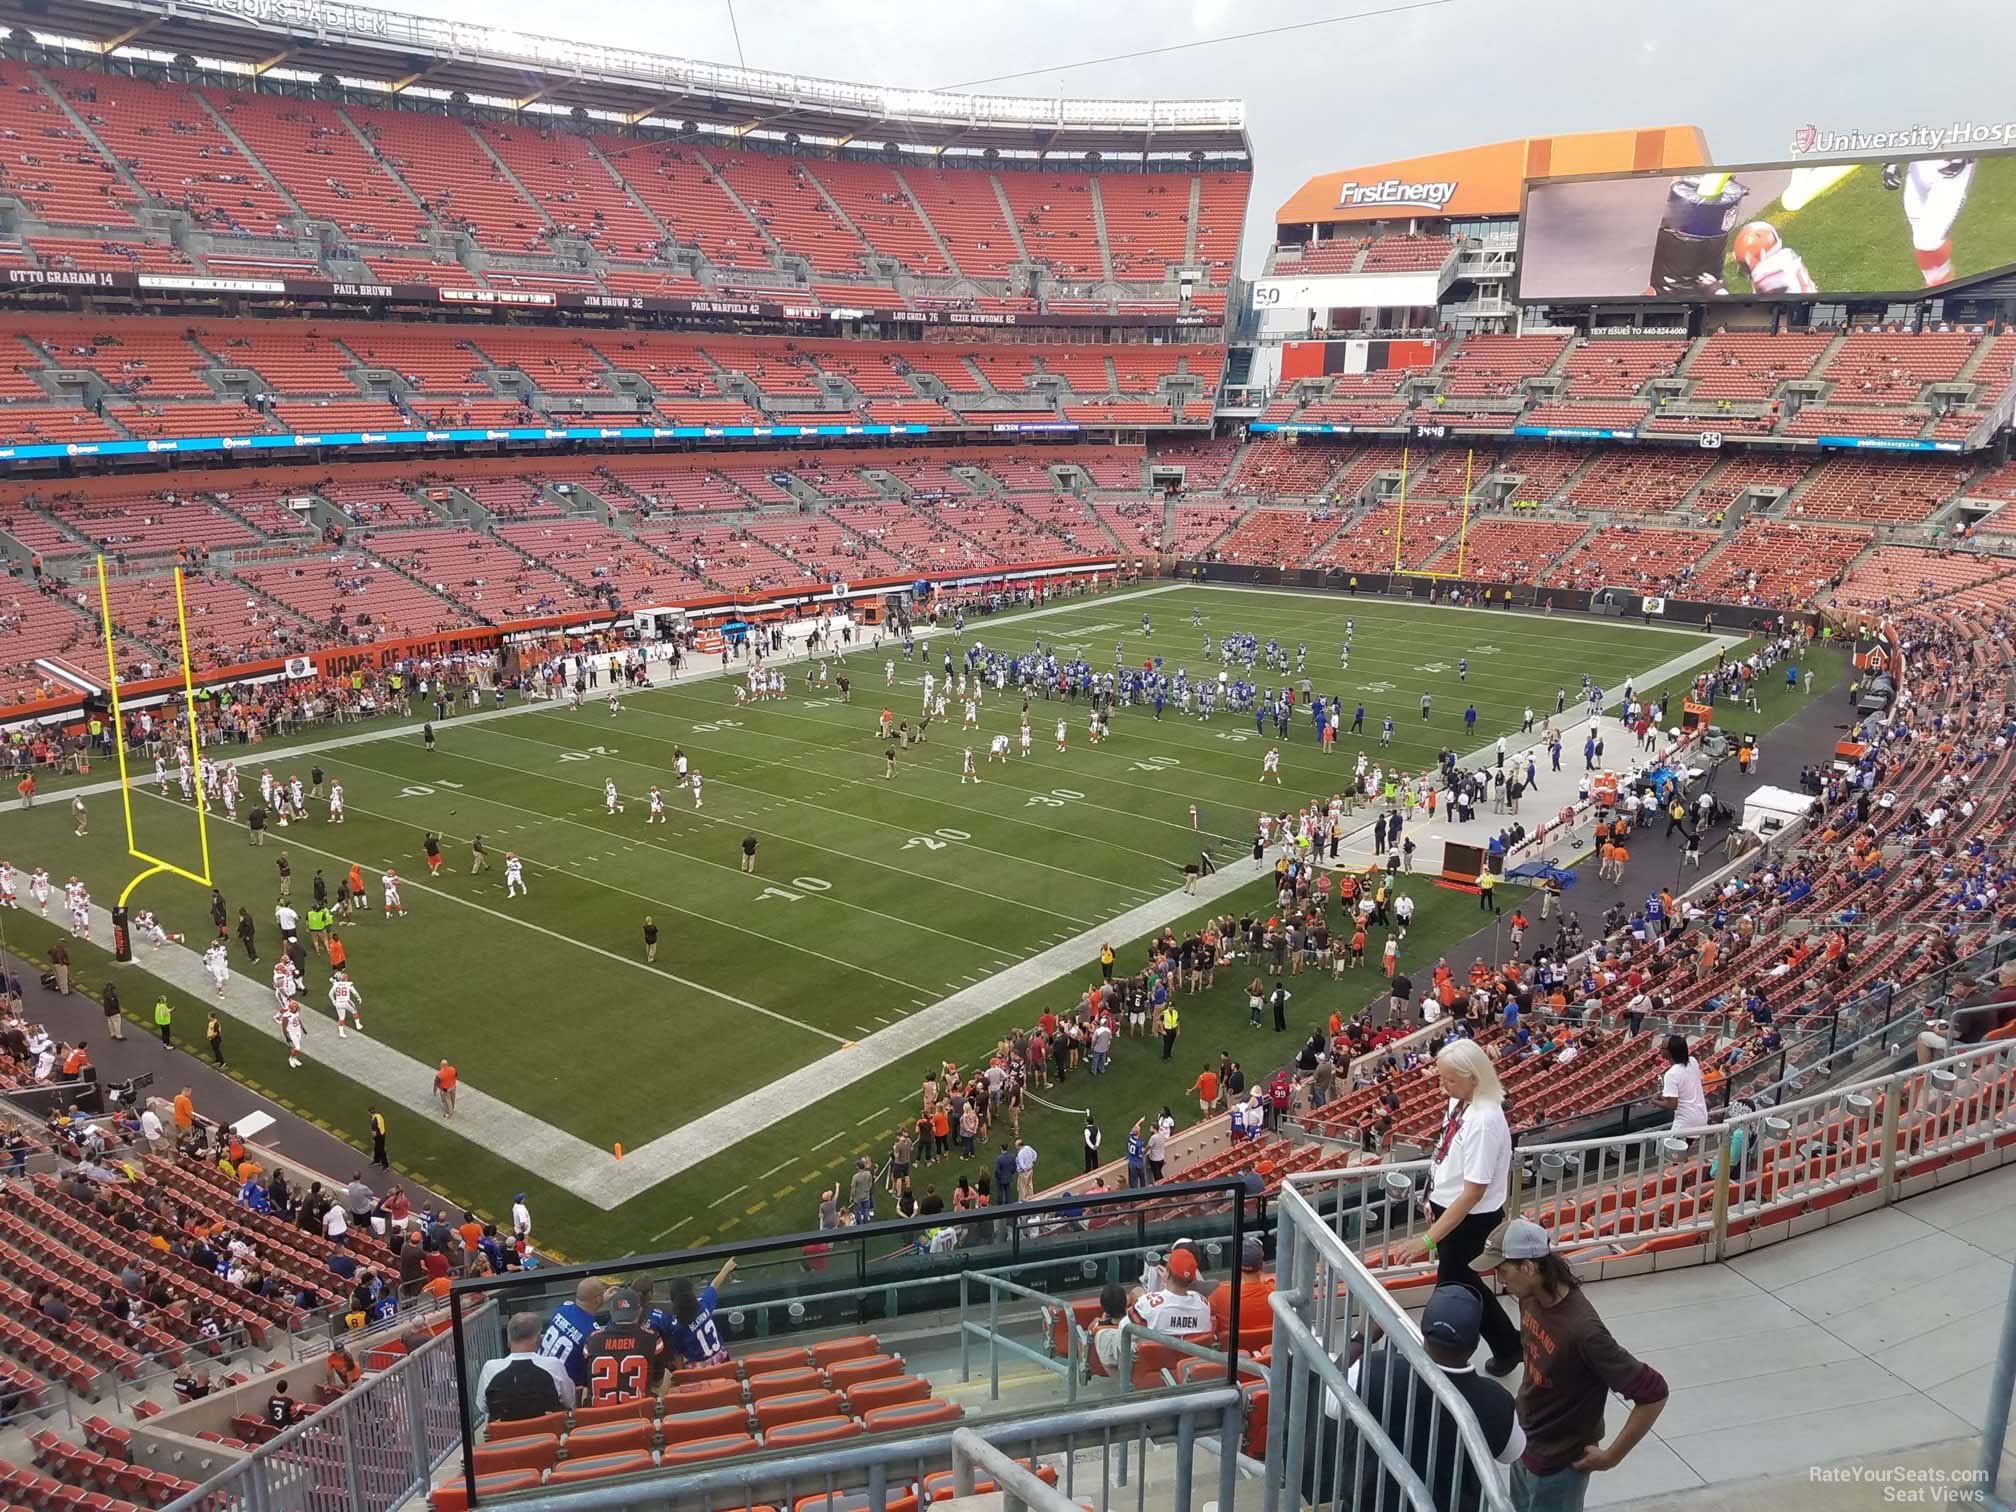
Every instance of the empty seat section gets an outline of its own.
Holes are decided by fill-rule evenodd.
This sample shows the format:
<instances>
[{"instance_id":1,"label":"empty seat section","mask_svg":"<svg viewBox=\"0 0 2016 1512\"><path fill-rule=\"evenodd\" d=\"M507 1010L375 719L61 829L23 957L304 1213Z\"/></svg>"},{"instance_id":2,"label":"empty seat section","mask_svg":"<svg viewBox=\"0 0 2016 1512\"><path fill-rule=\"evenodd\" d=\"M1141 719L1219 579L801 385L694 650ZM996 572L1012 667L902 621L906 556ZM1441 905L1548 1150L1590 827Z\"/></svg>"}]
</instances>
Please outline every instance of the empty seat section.
<instances>
[{"instance_id":1,"label":"empty seat section","mask_svg":"<svg viewBox=\"0 0 2016 1512\"><path fill-rule=\"evenodd\" d=\"M0 191L21 200L35 215L52 224L76 226L113 225L135 235L129 210L136 200L132 189L117 173L113 163L84 139L24 64L0 58L0 132L9 148L0 158Z\"/></svg>"},{"instance_id":2,"label":"empty seat section","mask_svg":"<svg viewBox=\"0 0 2016 1512\"><path fill-rule=\"evenodd\" d=\"M665 225L678 245L697 248L708 261L720 267L766 269L771 266L770 250L760 231L737 206L691 149L672 142L597 136L594 144L657 220Z\"/></svg>"},{"instance_id":3,"label":"empty seat section","mask_svg":"<svg viewBox=\"0 0 2016 1512\"><path fill-rule=\"evenodd\" d=\"M369 137L388 166L407 184L441 225L468 230L490 253L523 253L547 251L546 225L537 207L525 199L462 123L417 113L346 106L345 113Z\"/></svg>"},{"instance_id":4,"label":"empty seat section","mask_svg":"<svg viewBox=\"0 0 2016 1512\"><path fill-rule=\"evenodd\" d=\"M899 171L928 220L951 253L960 272L975 278L1004 278L1018 256L1012 231L1003 216L990 173L970 169L935 168L907 165Z\"/></svg>"},{"instance_id":5,"label":"empty seat section","mask_svg":"<svg viewBox=\"0 0 2016 1512\"><path fill-rule=\"evenodd\" d=\"M705 154L722 180L787 254L805 258L815 273L858 276L864 271L863 256L870 250L827 201L802 161L760 153L711 148Z\"/></svg>"},{"instance_id":6,"label":"empty seat section","mask_svg":"<svg viewBox=\"0 0 2016 1512\"><path fill-rule=\"evenodd\" d=\"M178 86L156 85L123 76L50 69L44 75L109 151L117 155L145 192L160 203L189 213L199 229L265 236L286 235L282 223L297 213L224 133L191 92Z\"/></svg>"},{"instance_id":7,"label":"empty seat section","mask_svg":"<svg viewBox=\"0 0 2016 1512\"><path fill-rule=\"evenodd\" d=\"M355 241L424 243L428 233L427 217L346 124L334 106L317 101L260 94L243 89L207 88L197 91L267 167L309 216L330 220Z\"/></svg>"},{"instance_id":8,"label":"empty seat section","mask_svg":"<svg viewBox=\"0 0 2016 1512\"><path fill-rule=\"evenodd\" d=\"M473 128L550 218L560 234L588 241L608 258L650 261L657 256L662 236L656 224L628 198L584 136L564 131L539 131L523 126L501 126L484 123Z\"/></svg>"},{"instance_id":9,"label":"empty seat section","mask_svg":"<svg viewBox=\"0 0 2016 1512\"><path fill-rule=\"evenodd\" d=\"M1100 174L1097 179L1113 277L1122 280L1162 282L1172 266L1184 264L1192 176L1159 173L1138 175Z\"/></svg>"},{"instance_id":10,"label":"empty seat section","mask_svg":"<svg viewBox=\"0 0 2016 1512\"><path fill-rule=\"evenodd\" d=\"M1003 171L997 175L1028 257L1047 266L1060 279L1094 281L1106 276L1092 200L1091 179L1085 174L1049 174Z\"/></svg>"},{"instance_id":11,"label":"empty seat section","mask_svg":"<svg viewBox=\"0 0 2016 1512\"><path fill-rule=\"evenodd\" d=\"M1686 340L1588 339L1578 342L1563 366L1567 394L1573 398L1622 398L1636 395L1643 384L1653 377L1673 376L1690 347Z\"/></svg>"},{"instance_id":12,"label":"empty seat section","mask_svg":"<svg viewBox=\"0 0 2016 1512\"><path fill-rule=\"evenodd\" d=\"M823 185L875 252L897 259L910 272L925 275L943 275L952 272L927 226L893 171L887 165L852 161L808 161L802 166Z\"/></svg>"},{"instance_id":13,"label":"empty seat section","mask_svg":"<svg viewBox=\"0 0 2016 1512\"><path fill-rule=\"evenodd\" d=\"M1719 543L1719 537L1707 532L1607 524L1573 552L1563 555L1536 579L1542 587L1590 590L1604 585L1675 594L1702 559Z\"/></svg>"}]
</instances>

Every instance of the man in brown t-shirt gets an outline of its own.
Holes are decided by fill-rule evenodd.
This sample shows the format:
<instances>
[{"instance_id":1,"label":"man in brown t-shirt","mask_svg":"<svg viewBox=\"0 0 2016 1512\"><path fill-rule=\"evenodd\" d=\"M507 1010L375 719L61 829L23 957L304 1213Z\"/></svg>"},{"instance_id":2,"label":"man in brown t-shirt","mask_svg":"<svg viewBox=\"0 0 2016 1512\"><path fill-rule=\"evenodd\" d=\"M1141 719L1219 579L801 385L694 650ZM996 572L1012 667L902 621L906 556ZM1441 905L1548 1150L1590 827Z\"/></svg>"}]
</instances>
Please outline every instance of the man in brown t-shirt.
<instances>
[{"instance_id":1,"label":"man in brown t-shirt","mask_svg":"<svg viewBox=\"0 0 2016 1512\"><path fill-rule=\"evenodd\" d=\"M1496 1267L1507 1292L1520 1303L1524 1378L1516 1399L1517 1419L1526 1436L1526 1450L1512 1471L1512 1498L1520 1512L1581 1512L1592 1473L1614 1468L1649 1431L1665 1405L1669 1387L1659 1373L1624 1350L1608 1332L1567 1263L1552 1250L1547 1230L1527 1219L1510 1222L1500 1243L1478 1258L1477 1269ZM1606 1397L1613 1391L1634 1405L1623 1426L1607 1446L1603 1444Z\"/></svg>"}]
</instances>

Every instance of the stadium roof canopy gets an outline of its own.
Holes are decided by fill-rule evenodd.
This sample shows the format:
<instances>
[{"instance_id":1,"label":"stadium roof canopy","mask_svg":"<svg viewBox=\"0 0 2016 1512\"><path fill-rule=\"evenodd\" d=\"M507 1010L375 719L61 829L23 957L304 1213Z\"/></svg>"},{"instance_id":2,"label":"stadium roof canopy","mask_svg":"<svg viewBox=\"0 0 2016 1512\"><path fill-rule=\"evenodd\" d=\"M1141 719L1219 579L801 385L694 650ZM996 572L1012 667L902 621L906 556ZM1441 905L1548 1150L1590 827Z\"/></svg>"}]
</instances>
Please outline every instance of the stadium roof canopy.
<instances>
[{"instance_id":1,"label":"stadium roof canopy","mask_svg":"<svg viewBox=\"0 0 2016 1512\"><path fill-rule=\"evenodd\" d=\"M1696 126L1678 125L1513 139L1311 177L1276 213L1277 227L1357 221L1376 221L1418 215L1476 218L1518 216L1526 179L1560 175L1696 168L1711 163L1704 135Z\"/></svg>"},{"instance_id":2,"label":"stadium roof canopy","mask_svg":"<svg viewBox=\"0 0 2016 1512\"><path fill-rule=\"evenodd\" d=\"M0 0L0 24L49 38L81 42L101 53L182 54L251 72L334 76L398 93L465 93L475 99L544 112L578 108L630 122L701 123L734 132L939 150L1131 154L1250 154L1243 100L1147 101L980 95L866 85L696 61L422 16L339 0Z\"/></svg>"}]
</instances>

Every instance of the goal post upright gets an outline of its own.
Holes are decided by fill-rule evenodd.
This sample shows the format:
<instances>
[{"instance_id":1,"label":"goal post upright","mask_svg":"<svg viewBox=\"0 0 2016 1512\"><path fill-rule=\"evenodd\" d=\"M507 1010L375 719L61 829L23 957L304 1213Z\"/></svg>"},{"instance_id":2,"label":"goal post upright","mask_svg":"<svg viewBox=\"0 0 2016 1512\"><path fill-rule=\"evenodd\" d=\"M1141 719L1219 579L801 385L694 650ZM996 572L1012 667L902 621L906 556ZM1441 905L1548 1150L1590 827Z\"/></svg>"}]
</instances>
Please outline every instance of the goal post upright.
<instances>
[{"instance_id":1,"label":"goal post upright","mask_svg":"<svg viewBox=\"0 0 2016 1512\"><path fill-rule=\"evenodd\" d=\"M1398 495L1398 511L1394 528L1395 544L1392 572L1396 578L1402 574L1405 512L1410 450L1404 443Z\"/></svg>"},{"instance_id":2,"label":"goal post upright","mask_svg":"<svg viewBox=\"0 0 2016 1512\"><path fill-rule=\"evenodd\" d=\"M107 665L107 684L111 722L128 856L148 864L122 890L117 901L121 911L134 890L148 878L165 872L204 888L213 885L208 843L206 807L201 787L201 760L182 568L176 567L174 577L178 639L182 665L181 694L189 738L189 758L198 777L195 807L196 811L200 874L156 856L138 847L131 802L132 790L128 767L115 643L114 620L110 612L108 575L102 553L96 560L100 614Z\"/></svg>"},{"instance_id":3,"label":"goal post upright","mask_svg":"<svg viewBox=\"0 0 2016 1512\"><path fill-rule=\"evenodd\" d=\"M1471 490L1474 471L1474 446L1466 456L1466 479L1459 524L1458 553L1454 576L1460 580L1463 575L1467 545L1467 526L1471 505Z\"/></svg>"}]
</instances>

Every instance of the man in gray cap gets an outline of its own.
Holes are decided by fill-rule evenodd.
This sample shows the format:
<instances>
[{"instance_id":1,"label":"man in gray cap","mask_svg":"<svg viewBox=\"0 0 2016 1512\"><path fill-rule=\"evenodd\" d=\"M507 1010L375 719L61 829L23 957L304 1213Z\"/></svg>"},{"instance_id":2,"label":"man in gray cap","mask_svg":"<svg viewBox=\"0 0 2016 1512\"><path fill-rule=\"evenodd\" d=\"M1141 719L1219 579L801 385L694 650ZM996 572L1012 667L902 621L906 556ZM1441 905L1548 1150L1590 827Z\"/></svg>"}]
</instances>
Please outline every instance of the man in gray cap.
<instances>
[{"instance_id":1,"label":"man in gray cap","mask_svg":"<svg viewBox=\"0 0 2016 1512\"><path fill-rule=\"evenodd\" d=\"M1654 1426L1670 1391L1661 1374L1624 1350L1608 1332L1567 1262L1553 1250L1547 1230L1530 1220L1516 1218L1473 1264L1478 1271L1496 1266L1502 1286L1520 1303L1525 1374L1515 1405L1528 1443L1512 1476L1512 1498L1520 1512L1580 1512L1592 1473L1614 1468ZM1612 1391L1634 1405L1623 1426L1607 1446L1603 1444L1606 1400Z\"/></svg>"},{"instance_id":2,"label":"man in gray cap","mask_svg":"<svg viewBox=\"0 0 2016 1512\"><path fill-rule=\"evenodd\" d=\"M1390 1441L1406 1450L1410 1464L1426 1483L1432 1504L1449 1512L1475 1512L1483 1503L1481 1472L1463 1448L1457 1419L1412 1365L1383 1335L1366 1346L1363 1358L1349 1364L1346 1383L1377 1418ZM1483 1298L1468 1288L1445 1283L1431 1293L1420 1321L1424 1350L1463 1401L1497 1464L1514 1464L1526 1447L1510 1393L1469 1364L1481 1340ZM1311 1393L1305 1442L1311 1445L1304 1477L1303 1495L1312 1505L1394 1505L1400 1489L1369 1449L1360 1457L1340 1403L1325 1390ZM1345 1466L1355 1466L1359 1478L1355 1496L1338 1480L1351 1472Z\"/></svg>"}]
</instances>

